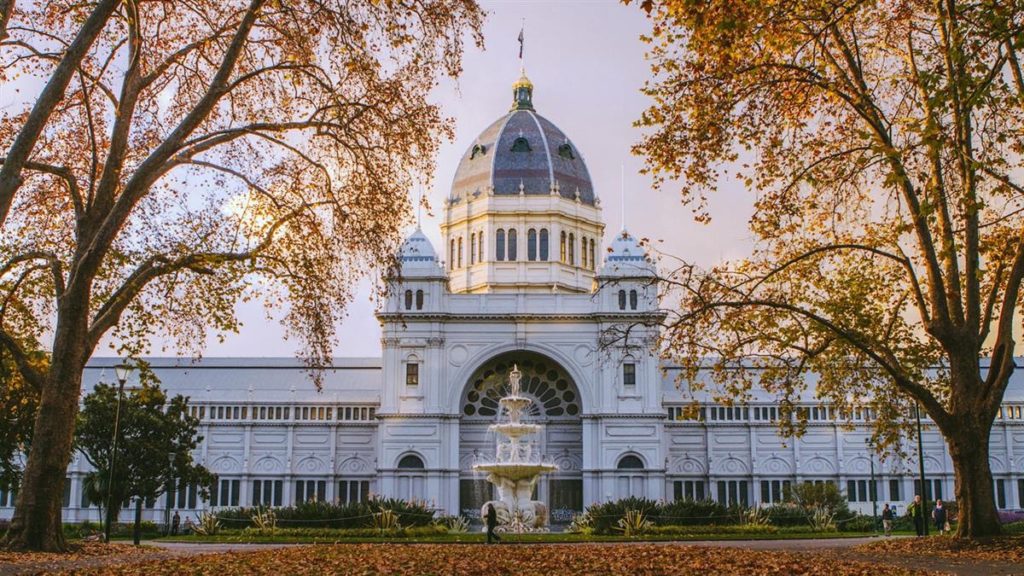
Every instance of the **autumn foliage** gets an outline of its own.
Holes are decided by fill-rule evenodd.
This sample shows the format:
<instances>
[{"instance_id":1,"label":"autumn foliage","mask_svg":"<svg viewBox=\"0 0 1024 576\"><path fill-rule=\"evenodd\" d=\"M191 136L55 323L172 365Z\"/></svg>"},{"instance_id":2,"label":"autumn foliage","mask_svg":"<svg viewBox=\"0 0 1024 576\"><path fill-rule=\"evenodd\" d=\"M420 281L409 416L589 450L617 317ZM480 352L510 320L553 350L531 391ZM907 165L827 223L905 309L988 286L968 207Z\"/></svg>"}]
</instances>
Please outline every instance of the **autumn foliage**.
<instances>
[{"instance_id":1,"label":"autumn foliage","mask_svg":"<svg viewBox=\"0 0 1024 576\"><path fill-rule=\"evenodd\" d=\"M441 77L458 75L464 41L479 42L480 9L470 0L367 0L347 2L242 0L204 0L188 2L96 0L88 1L0 2L0 83L18 88L25 100L5 107L0 114L0 346L40 397L40 410L9 539L11 546L61 549L60 502L84 364L104 337L114 335L120 355L142 355L152 334L164 333L185 350L198 350L210 330L222 334L239 328L233 309L238 301L258 298L283 311L289 334L303 342L307 361L322 365L331 355L335 327L351 297L355 279L388 265L409 212L408 189L431 172L439 140L451 134L451 124L428 96ZM44 368L31 363L28 343L36 340L52 354Z\"/></svg>"},{"instance_id":2,"label":"autumn foliage","mask_svg":"<svg viewBox=\"0 0 1024 576\"><path fill-rule=\"evenodd\" d=\"M989 434L1014 367L1024 269L1024 181L1020 180L1024 133L1024 77L1020 63L1024 42L1024 6L1017 2L807 0L723 1L646 0L639 3L654 23L648 56L653 76L645 90L653 102L637 123L649 130L637 148L659 186L677 186L700 220L711 218L706 199L720 187L740 185L750 190L754 211L749 224L756 243L750 256L706 269L687 263L665 278L681 305L666 318L666 354L684 367L682 381L741 403L754 385L778 397L785 425L807 420L795 407L812 373L818 397L849 419L856 409L871 408L876 443L906 457L914 404L919 404L945 437L955 470L960 535L981 536L999 532L988 449ZM740 364L761 370L735 370Z\"/></svg>"}]
</instances>

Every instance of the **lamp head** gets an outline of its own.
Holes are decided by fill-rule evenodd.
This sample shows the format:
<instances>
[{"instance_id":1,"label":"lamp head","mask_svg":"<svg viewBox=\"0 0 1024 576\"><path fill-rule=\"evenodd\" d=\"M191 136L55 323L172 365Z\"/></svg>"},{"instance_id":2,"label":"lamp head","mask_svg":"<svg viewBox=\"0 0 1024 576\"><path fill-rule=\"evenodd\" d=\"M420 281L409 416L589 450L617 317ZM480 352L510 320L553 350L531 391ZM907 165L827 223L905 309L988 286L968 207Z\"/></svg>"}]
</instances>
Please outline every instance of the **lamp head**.
<instances>
[{"instance_id":1,"label":"lamp head","mask_svg":"<svg viewBox=\"0 0 1024 576\"><path fill-rule=\"evenodd\" d=\"M134 370L133 366L126 364L122 362L114 366L115 375L119 383L123 383L127 381L128 378Z\"/></svg>"}]
</instances>

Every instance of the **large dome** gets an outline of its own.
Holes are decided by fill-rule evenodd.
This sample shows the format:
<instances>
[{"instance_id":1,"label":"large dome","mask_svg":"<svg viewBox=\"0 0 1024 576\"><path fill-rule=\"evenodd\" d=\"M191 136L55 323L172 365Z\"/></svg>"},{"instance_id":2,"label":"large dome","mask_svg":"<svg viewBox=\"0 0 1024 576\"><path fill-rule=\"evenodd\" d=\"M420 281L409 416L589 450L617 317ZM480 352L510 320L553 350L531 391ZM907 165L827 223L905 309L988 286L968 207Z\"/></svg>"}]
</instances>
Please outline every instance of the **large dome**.
<instances>
[{"instance_id":1,"label":"large dome","mask_svg":"<svg viewBox=\"0 0 1024 576\"><path fill-rule=\"evenodd\" d=\"M557 126L535 112L532 103L532 83L524 76L514 84L514 103L511 111L493 123L478 136L463 156L455 175L450 198L454 202L487 194L490 186L495 195L550 195L554 189L565 199L578 199L584 204L595 205L595 196L590 176L579 150Z\"/></svg>"}]
</instances>

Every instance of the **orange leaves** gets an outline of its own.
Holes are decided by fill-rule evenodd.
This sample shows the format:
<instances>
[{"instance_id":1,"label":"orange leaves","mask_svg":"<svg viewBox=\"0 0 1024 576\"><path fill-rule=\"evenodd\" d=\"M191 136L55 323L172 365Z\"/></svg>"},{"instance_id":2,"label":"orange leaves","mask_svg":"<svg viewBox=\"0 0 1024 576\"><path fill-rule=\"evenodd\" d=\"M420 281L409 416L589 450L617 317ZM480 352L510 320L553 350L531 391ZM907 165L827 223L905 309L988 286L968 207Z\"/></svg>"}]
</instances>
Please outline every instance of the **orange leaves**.
<instances>
[{"instance_id":1,"label":"orange leaves","mask_svg":"<svg viewBox=\"0 0 1024 576\"><path fill-rule=\"evenodd\" d=\"M0 573L5 574L21 571L30 572L48 572L56 570L67 569L71 566L82 567L94 566L114 561L131 561L142 562L157 552L152 547L137 547L127 544L114 543L109 545L97 542L86 542L70 546L68 553L20 552L12 552L0 549ZM13 570L16 566L20 570Z\"/></svg>"},{"instance_id":2,"label":"orange leaves","mask_svg":"<svg viewBox=\"0 0 1024 576\"><path fill-rule=\"evenodd\" d=\"M672 544L643 544L631 545L594 543L570 545L425 545L375 544L307 546L246 553L231 553L122 566L108 566L83 572L87 574L145 574L149 575L178 574L322 574L326 573L408 575L433 574L486 575L538 574L581 575L603 574L656 575L666 574L843 575L907 574L911 572L861 562L845 561L821 554L750 550L737 548L706 547Z\"/></svg>"},{"instance_id":3,"label":"orange leaves","mask_svg":"<svg viewBox=\"0 0 1024 576\"><path fill-rule=\"evenodd\" d=\"M880 556L886 555L936 557L960 561L1008 562L1024 566L1024 536L1009 536L1007 537L984 541L941 537L885 540L860 546L858 549Z\"/></svg>"}]
</instances>

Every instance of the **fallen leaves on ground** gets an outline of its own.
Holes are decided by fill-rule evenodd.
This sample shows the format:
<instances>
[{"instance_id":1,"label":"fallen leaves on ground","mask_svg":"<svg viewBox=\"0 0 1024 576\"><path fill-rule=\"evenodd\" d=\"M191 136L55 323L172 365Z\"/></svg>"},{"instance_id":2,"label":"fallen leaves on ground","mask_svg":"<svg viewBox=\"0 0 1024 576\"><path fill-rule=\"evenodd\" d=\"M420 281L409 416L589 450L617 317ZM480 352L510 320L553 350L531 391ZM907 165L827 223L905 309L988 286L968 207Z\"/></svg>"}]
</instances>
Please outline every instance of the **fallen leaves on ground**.
<instances>
[{"instance_id":1,"label":"fallen leaves on ground","mask_svg":"<svg viewBox=\"0 0 1024 576\"><path fill-rule=\"evenodd\" d=\"M961 560L1005 562L1010 563L1024 563L1024 536L1005 536L988 539L974 540L937 536L920 538L901 538L869 543L856 547L860 551L869 552L873 554L887 554L905 557L916 556L938 557Z\"/></svg>"},{"instance_id":2,"label":"fallen leaves on ground","mask_svg":"<svg viewBox=\"0 0 1024 576\"><path fill-rule=\"evenodd\" d=\"M41 552L14 552L0 549L0 574L21 572L27 570L40 571L66 569L70 566L83 566L104 564L108 561L142 561L161 551L152 547L146 546L137 547L131 544L119 543L106 544L98 542L82 542L70 544L68 551L63 553Z\"/></svg>"},{"instance_id":3,"label":"fallen leaves on ground","mask_svg":"<svg viewBox=\"0 0 1024 576\"><path fill-rule=\"evenodd\" d=\"M0 564L32 564L56 560L66 561L79 559L100 557L134 555L154 550L150 547L137 547L129 544L121 543L106 544L98 542L83 542L70 544L68 551L63 553L43 552L17 552L7 551L0 548Z\"/></svg>"},{"instance_id":4,"label":"fallen leaves on ground","mask_svg":"<svg viewBox=\"0 0 1024 576\"><path fill-rule=\"evenodd\" d=\"M765 575L799 575L878 576L879 565L839 559L826 555L731 548L647 544L641 545L499 545L343 544L298 547L250 552L231 552L128 565L102 567L76 573L84 574L159 575L185 574L200 575L250 574L287 575L338 573L365 575L385 574L391 576L430 574L506 576L522 574L556 574L563 575L626 574L640 576L692 574ZM916 574L903 569L886 567L886 574Z\"/></svg>"}]
</instances>

